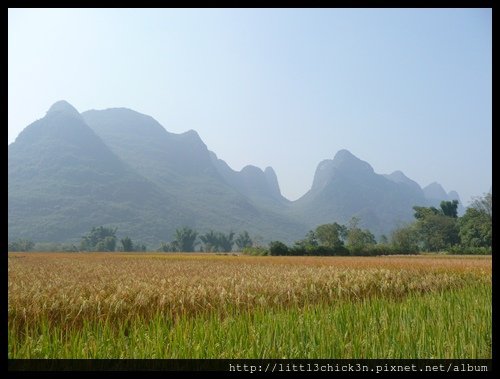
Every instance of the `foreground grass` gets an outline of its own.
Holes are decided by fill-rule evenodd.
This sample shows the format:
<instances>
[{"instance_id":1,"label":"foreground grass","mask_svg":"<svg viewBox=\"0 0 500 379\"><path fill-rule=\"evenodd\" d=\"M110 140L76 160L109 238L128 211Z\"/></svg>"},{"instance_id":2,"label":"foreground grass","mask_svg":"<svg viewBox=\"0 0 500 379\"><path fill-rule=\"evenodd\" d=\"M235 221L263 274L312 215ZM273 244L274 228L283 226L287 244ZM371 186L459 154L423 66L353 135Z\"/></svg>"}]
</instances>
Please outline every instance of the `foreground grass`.
<instances>
[{"instance_id":1,"label":"foreground grass","mask_svg":"<svg viewBox=\"0 0 500 379\"><path fill-rule=\"evenodd\" d=\"M267 311L261 309L254 312L237 312L233 310L223 319L213 314L194 317L182 317L173 322L159 314L146 322L139 318L124 325L114 325L105 321L88 323L81 328L66 330L50 326L47 321L30 330L22 338L9 329L9 357L52 358L278 358L491 358L491 286L483 285L421 296L410 296L402 301L379 299L351 303L345 302L334 307L323 305Z\"/></svg>"},{"instance_id":2,"label":"foreground grass","mask_svg":"<svg viewBox=\"0 0 500 379\"><path fill-rule=\"evenodd\" d=\"M136 255L25 255L9 255L9 358L487 358L491 356L491 260L467 258L342 258L173 256L153 255L147 257Z\"/></svg>"}]
</instances>

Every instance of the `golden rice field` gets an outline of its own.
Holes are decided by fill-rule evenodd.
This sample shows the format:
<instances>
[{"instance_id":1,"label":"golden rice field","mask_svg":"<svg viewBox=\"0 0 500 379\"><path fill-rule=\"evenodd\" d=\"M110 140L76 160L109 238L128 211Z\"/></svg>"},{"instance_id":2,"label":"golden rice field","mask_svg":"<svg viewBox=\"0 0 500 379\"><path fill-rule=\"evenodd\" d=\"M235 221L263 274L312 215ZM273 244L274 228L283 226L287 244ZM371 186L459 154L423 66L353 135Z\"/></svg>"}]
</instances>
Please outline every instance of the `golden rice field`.
<instances>
[{"instance_id":1,"label":"golden rice field","mask_svg":"<svg viewBox=\"0 0 500 379\"><path fill-rule=\"evenodd\" d=\"M491 358L491 270L491 257L442 256L340 257L254 257L238 255L148 253L9 253L8 259L8 358Z\"/></svg>"}]
</instances>

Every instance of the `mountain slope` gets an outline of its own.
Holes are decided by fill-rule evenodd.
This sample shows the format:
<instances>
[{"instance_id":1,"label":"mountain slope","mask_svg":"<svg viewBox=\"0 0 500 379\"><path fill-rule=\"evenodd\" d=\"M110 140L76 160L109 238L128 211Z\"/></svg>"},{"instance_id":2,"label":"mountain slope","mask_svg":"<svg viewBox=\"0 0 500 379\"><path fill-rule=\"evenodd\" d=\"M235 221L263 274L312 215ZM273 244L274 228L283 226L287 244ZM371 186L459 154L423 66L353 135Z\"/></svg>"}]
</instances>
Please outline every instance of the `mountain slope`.
<instances>
[{"instance_id":1,"label":"mountain slope","mask_svg":"<svg viewBox=\"0 0 500 379\"><path fill-rule=\"evenodd\" d=\"M424 193L427 200L429 204L438 208L439 208L441 201L449 201L458 200L459 202L457 209L457 212L459 216L463 215L465 212L465 208L464 208L459 195L456 191L449 191L447 194L442 185L436 182L434 182L423 188Z\"/></svg>"},{"instance_id":2,"label":"mountain slope","mask_svg":"<svg viewBox=\"0 0 500 379\"><path fill-rule=\"evenodd\" d=\"M8 178L8 231L9 239L28 238L38 241L76 241L94 225L114 225L123 233L133 233L141 225L141 240L150 242L157 238L161 232L160 224L154 221L162 218L164 214L175 214L181 218L191 218L187 211L178 207L173 199L168 197L156 186L136 173L120 160L86 124L83 119L70 104L62 101L51 106L45 117L29 125L9 147Z\"/></svg>"},{"instance_id":3,"label":"mountain slope","mask_svg":"<svg viewBox=\"0 0 500 379\"><path fill-rule=\"evenodd\" d=\"M386 178L396 183L402 183L413 189L413 191L417 192L425 196L419 184L407 177L403 172L398 170L388 175L387 174L383 175Z\"/></svg>"},{"instance_id":4,"label":"mountain slope","mask_svg":"<svg viewBox=\"0 0 500 379\"><path fill-rule=\"evenodd\" d=\"M423 188L424 193L426 198L430 200L439 200L439 201L448 199L448 195L440 184L436 182L433 182Z\"/></svg>"},{"instance_id":5,"label":"mountain slope","mask_svg":"<svg viewBox=\"0 0 500 379\"><path fill-rule=\"evenodd\" d=\"M236 171L230 168L225 161L218 159L215 153L210 152L212 162L220 175L229 186L248 197L261 206L272 208L279 212L283 210L286 206L290 204L290 201L283 197L280 190L276 174L271 167L267 167L263 172L260 168L250 165L246 166L240 171Z\"/></svg>"},{"instance_id":6,"label":"mountain slope","mask_svg":"<svg viewBox=\"0 0 500 379\"><path fill-rule=\"evenodd\" d=\"M296 201L294 211L303 215L310 224L315 225L331 222L347 223L352 216L359 217L361 225L372 230L376 234L389 233L396 225L413 220L413 205L425 205L426 201L421 190L403 181L396 182L393 178L389 179L382 175L376 174L369 164L359 159L346 150L341 150L335 156L333 160L325 160L318 165L311 190L302 197Z\"/></svg>"},{"instance_id":7,"label":"mountain slope","mask_svg":"<svg viewBox=\"0 0 500 379\"><path fill-rule=\"evenodd\" d=\"M252 236L260 236L264 243L275 239L290 243L303 237L307 231L323 223L337 222L345 224L354 216L359 217L361 226L368 228L377 235L387 234L398 225L413 220L413 205L438 206L441 200L460 199L455 191L448 193L436 182L423 189L399 170L385 176L375 173L372 167L346 150L339 151L333 159L324 160L318 165L311 189L297 201L291 202L281 195L276 173L270 166L264 170L250 165L237 172L210 151L194 130L179 134L170 133L152 117L124 108L88 111L81 114L67 102L61 101L51 107L45 117L29 125L8 148L8 194L9 198L8 231L9 242L18 238L27 238L37 241L77 241L93 226L104 225L118 228L119 236L129 235L133 240L147 243L149 247L157 247L160 241L172 240L176 228L188 226L202 233L211 229L227 232L248 230Z\"/></svg>"},{"instance_id":8,"label":"mountain slope","mask_svg":"<svg viewBox=\"0 0 500 379\"><path fill-rule=\"evenodd\" d=\"M196 215L196 219L189 225L203 232L212 229L227 231L231 229L237 231L248 230L267 239L280 238L290 242L294 236L303 234L307 230L306 226L295 220L280 213L279 205L287 202L279 192L277 181L272 182L272 173L268 171L267 177L259 168L248 167L238 173L209 151L196 132L192 131L181 134L169 133L154 119L131 110L120 108L99 111L88 111L81 114L88 124L121 159L187 207Z\"/></svg>"}]
</instances>

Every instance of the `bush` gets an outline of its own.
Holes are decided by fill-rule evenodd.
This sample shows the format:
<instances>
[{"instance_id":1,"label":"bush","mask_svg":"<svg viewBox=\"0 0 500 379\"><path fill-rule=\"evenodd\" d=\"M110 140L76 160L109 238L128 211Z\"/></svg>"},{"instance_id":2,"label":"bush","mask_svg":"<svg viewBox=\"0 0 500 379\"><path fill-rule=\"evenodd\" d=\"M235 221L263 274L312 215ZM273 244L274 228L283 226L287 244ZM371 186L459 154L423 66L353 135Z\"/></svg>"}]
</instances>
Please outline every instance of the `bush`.
<instances>
[{"instance_id":1,"label":"bush","mask_svg":"<svg viewBox=\"0 0 500 379\"><path fill-rule=\"evenodd\" d=\"M81 250L88 251L114 251L116 246L116 233L117 229L100 226L101 227L92 227L91 231L87 235L82 237L81 246Z\"/></svg>"},{"instance_id":2,"label":"bush","mask_svg":"<svg viewBox=\"0 0 500 379\"><path fill-rule=\"evenodd\" d=\"M418 251L410 252L406 251L402 251L391 244L378 244L374 245L369 245L362 248L354 249L356 250L351 250L351 256L374 256L391 255L414 254L418 254Z\"/></svg>"},{"instance_id":3,"label":"bush","mask_svg":"<svg viewBox=\"0 0 500 379\"><path fill-rule=\"evenodd\" d=\"M491 255L492 253L492 248L490 247L467 247L456 245L447 249L446 254L455 255L467 254L468 255Z\"/></svg>"},{"instance_id":4,"label":"bush","mask_svg":"<svg viewBox=\"0 0 500 379\"><path fill-rule=\"evenodd\" d=\"M288 249L288 255L295 256L302 256L309 255L308 251L305 246L299 244L295 244L294 246Z\"/></svg>"},{"instance_id":5,"label":"bush","mask_svg":"<svg viewBox=\"0 0 500 379\"><path fill-rule=\"evenodd\" d=\"M346 247L342 246L338 246L336 247L331 249L331 254L329 255L338 256L348 256L350 253L348 249Z\"/></svg>"},{"instance_id":6,"label":"bush","mask_svg":"<svg viewBox=\"0 0 500 379\"><path fill-rule=\"evenodd\" d=\"M176 248L175 244L169 243L161 242L160 246L157 250L157 251L162 252L173 252L177 251L177 246Z\"/></svg>"},{"instance_id":7,"label":"bush","mask_svg":"<svg viewBox=\"0 0 500 379\"><path fill-rule=\"evenodd\" d=\"M289 250L288 246L283 243L279 241L272 241L269 245L269 254L273 256L278 256L289 255Z\"/></svg>"}]
</instances>

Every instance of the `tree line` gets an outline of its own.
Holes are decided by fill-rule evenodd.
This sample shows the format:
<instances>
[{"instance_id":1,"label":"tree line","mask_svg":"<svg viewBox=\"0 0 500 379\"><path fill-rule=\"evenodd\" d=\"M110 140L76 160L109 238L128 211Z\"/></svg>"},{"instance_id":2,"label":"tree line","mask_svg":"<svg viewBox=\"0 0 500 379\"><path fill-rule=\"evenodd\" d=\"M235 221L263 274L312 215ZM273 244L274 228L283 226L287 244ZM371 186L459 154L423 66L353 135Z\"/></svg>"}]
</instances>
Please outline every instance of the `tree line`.
<instances>
[{"instance_id":1,"label":"tree line","mask_svg":"<svg viewBox=\"0 0 500 379\"><path fill-rule=\"evenodd\" d=\"M462 217L458 217L457 211L458 201L441 201L440 208L413 206L415 220L409 224L395 229L389 237L382 235L378 243L370 230L359 228L359 219L353 217L347 226L334 223L320 225L314 230L308 232L304 239L298 241L292 246L288 246L280 241L271 241L268 249L258 248L248 248L244 252L251 255L378 255L401 254L414 254L422 252L440 252L444 251L451 254L491 254L492 234L492 193L487 194L475 199Z\"/></svg>"},{"instance_id":2,"label":"tree line","mask_svg":"<svg viewBox=\"0 0 500 379\"><path fill-rule=\"evenodd\" d=\"M367 229L362 229L359 225L360 220L354 216L346 226L336 222L320 225L315 229L308 232L304 238L289 246L280 241L272 241L267 248L254 241L245 230L236 236L234 232L225 233L211 230L201 235L190 227L183 227L175 231L172 241L161 243L157 251L172 252L192 252L196 251L215 252L230 252L235 247L246 254L255 255L366 255L411 254L422 252L434 252L445 251L449 253L491 254L492 232L492 196L491 192L475 199L460 218L457 213L458 201L442 201L439 208L414 206L414 222L395 229L389 237L382 235L378 242L373 234ZM72 245L65 251L147 251L147 246L142 243L137 243L127 236L118 241L116 228L100 226L94 227L81 239L80 246ZM9 244L8 251L29 251L34 249L35 243L24 238Z\"/></svg>"},{"instance_id":3,"label":"tree line","mask_svg":"<svg viewBox=\"0 0 500 379\"><path fill-rule=\"evenodd\" d=\"M170 252L192 252L196 251L215 252L231 252L235 246L240 250L254 245L254 241L246 230L237 235L232 231L228 233L218 232L211 230L204 234L200 234L196 231L188 227L183 227L176 230L172 241L166 243L162 241L157 251ZM100 226L98 227L92 227L90 231L82 237L79 246L73 244L63 245L62 248L57 244L44 244L44 250L49 251L63 250L64 251L85 251L108 252L119 251L128 252L147 251L146 244L134 242L128 235L120 240L116 237L117 232L117 228ZM31 240L21 239L20 240L10 243L8 249L10 251L32 251L37 246Z\"/></svg>"},{"instance_id":4,"label":"tree line","mask_svg":"<svg viewBox=\"0 0 500 379\"><path fill-rule=\"evenodd\" d=\"M252 246L253 246L254 242L247 231L242 231L235 239L235 233L232 231L228 233L218 232L211 230L203 234L198 234L198 232L188 227L184 227L176 230L173 241L166 243L162 242L159 250L167 252L194 252L199 246L199 251L212 252L229 252L233 250L233 246L236 245L239 250Z\"/></svg>"}]
</instances>

